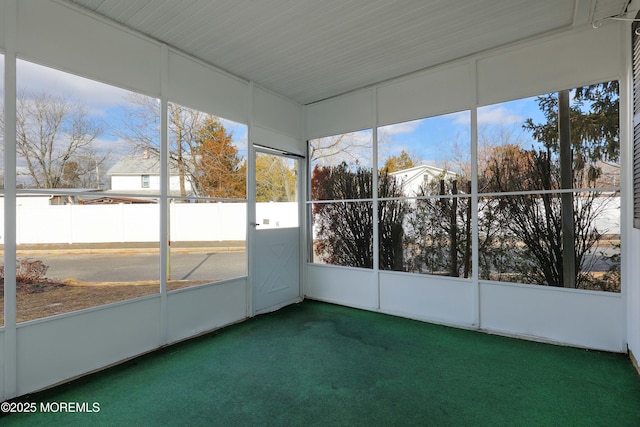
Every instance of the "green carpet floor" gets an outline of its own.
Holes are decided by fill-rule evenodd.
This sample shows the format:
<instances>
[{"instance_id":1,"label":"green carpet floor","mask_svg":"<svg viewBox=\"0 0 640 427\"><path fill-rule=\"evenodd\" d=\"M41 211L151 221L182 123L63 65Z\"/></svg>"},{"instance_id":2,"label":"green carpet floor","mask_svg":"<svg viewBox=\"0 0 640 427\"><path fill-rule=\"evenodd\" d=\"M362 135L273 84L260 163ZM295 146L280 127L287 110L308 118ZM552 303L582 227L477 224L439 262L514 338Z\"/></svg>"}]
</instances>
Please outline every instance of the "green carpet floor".
<instances>
[{"instance_id":1,"label":"green carpet floor","mask_svg":"<svg viewBox=\"0 0 640 427\"><path fill-rule=\"evenodd\" d=\"M542 344L450 328L317 302L306 301L193 340L170 347L60 387L23 398L27 402L99 402L98 413L52 413L14 414L0 418L0 425L13 426L327 426L640 426L640 379L627 358L622 355Z\"/></svg>"}]
</instances>

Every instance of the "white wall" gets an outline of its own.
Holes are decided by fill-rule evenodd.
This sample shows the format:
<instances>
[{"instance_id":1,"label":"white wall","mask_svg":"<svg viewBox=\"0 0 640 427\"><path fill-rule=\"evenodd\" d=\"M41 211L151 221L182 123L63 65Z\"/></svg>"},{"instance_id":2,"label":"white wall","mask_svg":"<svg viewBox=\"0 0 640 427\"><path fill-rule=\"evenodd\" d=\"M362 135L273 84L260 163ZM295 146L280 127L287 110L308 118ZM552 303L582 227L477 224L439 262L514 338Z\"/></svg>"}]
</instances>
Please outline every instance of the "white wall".
<instances>
[{"instance_id":1,"label":"white wall","mask_svg":"<svg viewBox=\"0 0 640 427\"><path fill-rule=\"evenodd\" d=\"M304 291L304 296L312 299L370 310L375 310L379 307L376 274L373 270L349 268L315 264L308 264L306 268L306 277Z\"/></svg>"},{"instance_id":2,"label":"white wall","mask_svg":"<svg viewBox=\"0 0 640 427\"><path fill-rule=\"evenodd\" d=\"M637 278L640 277L640 263L637 262L638 256L636 255L635 260L631 258L623 272L635 278L634 284L630 285L626 291L627 303L626 309L627 313L627 336L628 346L640 368L640 285ZM628 239L633 239L633 242L627 247L631 253L635 254L640 253L640 230L634 229L628 235Z\"/></svg>"},{"instance_id":3,"label":"white wall","mask_svg":"<svg viewBox=\"0 0 640 427\"><path fill-rule=\"evenodd\" d=\"M380 126L468 109L474 104L474 94L472 64L467 62L445 66L393 81L381 86L377 89L378 111L378 125Z\"/></svg>"},{"instance_id":4,"label":"white wall","mask_svg":"<svg viewBox=\"0 0 640 427\"><path fill-rule=\"evenodd\" d=\"M170 50L168 56L168 96L170 101L201 111L213 114L237 122L247 124L250 116L249 93L249 83L222 72L206 64L187 57L181 53Z\"/></svg>"},{"instance_id":5,"label":"white wall","mask_svg":"<svg viewBox=\"0 0 640 427\"><path fill-rule=\"evenodd\" d=\"M634 336L627 335L627 308L631 319L640 319L640 284L632 273L623 275L622 294L561 289L527 285L480 282L477 276L466 280L415 274L386 272L322 265L308 264L305 294L311 298L423 320L533 339L619 352L625 352L628 341L640 355L640 327L636 321L629 329ZM625 78L622 25L610 24L598 29L587 27L515 44L411 75L360 91L305 107L307 139L322 137L468 109L473 110L479 106L536 95L596 82ZM621 236L635 241L623 255L623 267L639 258L638 232L629 233L628 216L622 214ZM627 133L622 132L623 155L629 155ZM621 209L617 205L611 209L614 217L619 218ZM623 176L623 196L630 181ZM629 308L626 300L634 297Z\"/></svg>"},{"instance_id":6,"label":"white wall","mask_svg":"<svg viewBox=\"0 0 640 427\"><path fill-rule=\"evenodd\" d=\"M480 286L480 297L481 329L493 332L566 344L595 349L622 352L626 351L625 320L624 301L622 295L614 293L564 289L540 286L482 282Z\"/></svg>"},{"instance_id":7,"label":"white wall","mask_svg":"<svg viewBox=\"0 0 640 427\"><path fill-rule=\"evenodd\" d=\"M247 297L248 283L246 278L239 278L211 286L186 288L178 292L173 292L168 295L168 307L166 319L167 329L166 342L176 342L207 331L233 323L247 316L246 301Z\"/></svg>"},{"instance_id":8,"label":"white wall","mask_svg":"<svg viewBox=\"0 0 640 427\"><path fill-rule=\"evenodd\" d=\"M532 41L494 52L477 60L477 100L479 105L484 105L557 91L585 84L621 78L623 74L621 54L621 27L617 25L607 25L597 29L589 27L574 33Z\"/></svg>"},{"instance_id":9,"label":"white wall","mask_svg":"<svg viewBox=\"0 0 640 427\"><path fill-rule=\"evenodd\" d=\"M163 45L153 40L92 16L85 12L50 0L22 0L18 3L18 18L17 51L20 58L156 97L167 96L170 101L240 123L248 124L250 115L254 115L257 125L297 140L295 150L304 153L306 148L302 141L302 107L296 103L258 88L250 92L250 83L169 48L166 56L162 53ZM166 68L166 91L161 91L161 78Z\"/></svg>"},{"instance_id":10,"label":"white wall","mask_svg":"<svg viewBox=\"0 0 640 427\"><path fill-rule=\"evenodd\" d=\"M629 255L623 261L621 270L623 277L634 278L627 287L623 288L623 296L626 297L627 331L626 336L629 350L637 364L636 367L640 373L640 284L637 279L640 275L640 264L638 260L640 252L640 230L634 228L630 225L634 216L634 202L633 197L634 189L632 185L627 185L623 191L623 201L621 211L625 224L630 224L624 233L626 238L622 242L622 252ZM632 29L630 24L624 28L620 48L623 53L625 77L621 82L621 92L626 94L626 97L621 99L621 132L624 141L632 141L634 133L633 124L633 104L634 96L632 59L631 55L625 54L632 51ZM622 145L623 153L621 164L623 176L632 177L634 167L633 144Z\"/></svg>"},{"instance_id":11,"label":"white wall","mask_svg":"<svg viewBox=\"0 0 640 427\"><path fill-rule=\"evenodd\" d=\"M392 272L380 272L379 276L380 296L380 311L387 313L436 323L468 327L476 327L474 287L472 280L443 277L432 277L427 280L422 275Z\"/></svg>"},{"instance_id":12,"label":"white wall","mask_svg":"<svg viewBox=\"0 0 640 427\"><path fill-rule=\"evenodd\" d=\"M28 393L110 365L120 361L157 348L163 343L171 343L200 334L204 332L246 319L247 279L241 278L234 280L172 292L168 295L166 309L161 304L161 295L157 295L89 309L74 313L28 322L17 327L17 375L18 395Z\"/></svg>"},{"instance_id":13,"label":"white wall","mask_svg":"<svg viewBox=\"0 0 640 427\"><path fill-rule=\"evenodd\" d=\"M268 146L301 155L306 155L306 146L295 142L302 134L302 111L299 106L287 99L256 86L253 92L253 133L252 138L255 143ZM272 142L263 139L263 135L277 136Z\"/></svg>"},{"instance_id":14,"label":"white wall","mask_svg":"<svg viewBox=\"0 0 640 427\"><path fill-rule=\"evenodd\" d=\"M305 127L307 140L365 129L375 126L375 91L370 88L332 99L305 106Z\"/></svg>"},{"instance_id":15,"label":"white wall","mask_svg":"<svg viewBox=\"0 0 640 427\"><path fill-rule=\"evenodd\" d=\"M146 94L158 97L160 92L161 45L141 36L119 29L112 24L98 19L93 19L83 12L52 1L30 0L18 0L18 16L17 53L20 58Z\"/></svg>"},{"instance_id":16,"label":"white wall","mask_svg":"<svg viewBox=\"0 0 640 427\"><path fill-rule=\"evenodd\" d=\"M294 102L256 87L250 83L174 50L163 44L62 2L51 0L2 0L0 4L0 48L7 53L15 52L18 58L158 98L165 102L170 101L227 119L249 125L249 135L253 135L251 118L266 137L263 143L297 153L306 153L306 147L302 139L302 107ZM0 328L0 401L58 383L181 339L245 319L248 315L249 277L229 281L147 297L19 324L10 321ZM166 215L160 209L169 206L169 200L159 196L160 204L141 206L114 206L79 210L80 206L41 206L37 209L29 209L26 203L19 209L17 220L11 214L4 220L8 227L16 227L22 242L64 242L129 240L140 241L160 241L168 227L169 218L182 217L182 222L172 224L172 231L177 238L245 239L247 212L245 204L233 205L230 219L201 206L172 205L172 216ZM14 189L8 189L3 207L14 205ZM15 165L9 161L4 173L15 176ZM168 250L162 246L159 261L166 264ZM4 67L13 69L12 55L8 54ZM198 227L199 233L182 226L190 223ZM140 178L136 176L134 185L126 189L140 188ZM9 308L15 309L13 298L6 298ZM153 188L161 188L152 181Z\"/></svg>"},{"instance_id":17,"label":"white wall","mask_svg":"<svg viewBox=\"0 0 640 427\"><path fill-rule=\"evenodd\" d=\"M17 349L18 359L17 374L19 395L51 385L124 359L156 348L161 341L160 332L160 297L153 297L128 302L123 304L111 305L88 310L72 315L60 316L50 321L35 321L20 325L17 330Z\"/></svg>"}]
</instances>

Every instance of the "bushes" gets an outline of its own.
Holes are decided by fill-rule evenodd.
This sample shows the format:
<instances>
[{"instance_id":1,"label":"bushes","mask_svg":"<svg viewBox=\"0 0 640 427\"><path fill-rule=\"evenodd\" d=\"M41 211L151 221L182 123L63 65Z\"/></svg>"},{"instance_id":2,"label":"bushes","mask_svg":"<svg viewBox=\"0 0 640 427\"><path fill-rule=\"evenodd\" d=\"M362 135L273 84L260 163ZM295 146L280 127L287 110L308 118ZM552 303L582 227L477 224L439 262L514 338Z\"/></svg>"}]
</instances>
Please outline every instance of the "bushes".
<instances>
[{"instance_id":1,"label":"bushes","mask_svg":"<svg viewBox=\"0 0 640 427\"><path fill-rule=\"evenodd\" d=\"M62 286L63 284L47 279L45 275L49 267L40 260L25 258L18 258L16 265L16 286L18 292L35 293ZM4 294L4 265L0 265L0 292Z\"/></svg>"}]
</instances>

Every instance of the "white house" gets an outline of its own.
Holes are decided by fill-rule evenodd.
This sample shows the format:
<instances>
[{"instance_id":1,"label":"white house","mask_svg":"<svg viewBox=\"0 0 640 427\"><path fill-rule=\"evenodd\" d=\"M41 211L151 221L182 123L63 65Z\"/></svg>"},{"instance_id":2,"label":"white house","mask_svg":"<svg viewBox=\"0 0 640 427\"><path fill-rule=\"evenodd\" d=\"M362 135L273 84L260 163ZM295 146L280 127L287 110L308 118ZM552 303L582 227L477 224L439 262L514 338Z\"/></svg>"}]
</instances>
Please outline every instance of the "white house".
<instances>
[{"instance_id":1,"label":"white house","mask_svg":"<svg viewBox=\"0 0 640 427\"><path fill-rule=\"evenodd\" d=\"M157 195L160 191L160 161L158 157L151 155L146 151L141 155L130 155L124 156L109 169L107 174L110 178L112 192L123 192L141 194L150 194ZM180 195L180 177L177 167L170 165L169 190L170 194L175 195ZM189 179L185 178L185 188L188 196L192 192L192 186Z\"/></svg>"},{"instance_id":2,"label":"white house","mask_svg":"<svg viewBox=\"0 0 640 427\"><path fill-rule=\"evenodd\" d=\"M389 173L389 177L390 175L400 182L405 196L413 196L417 195L421 187L426 184L443 179L447 180L456 178L457 174L451 171L434 166L424 164L417 166Z\"/></svg>"}]
</instances>

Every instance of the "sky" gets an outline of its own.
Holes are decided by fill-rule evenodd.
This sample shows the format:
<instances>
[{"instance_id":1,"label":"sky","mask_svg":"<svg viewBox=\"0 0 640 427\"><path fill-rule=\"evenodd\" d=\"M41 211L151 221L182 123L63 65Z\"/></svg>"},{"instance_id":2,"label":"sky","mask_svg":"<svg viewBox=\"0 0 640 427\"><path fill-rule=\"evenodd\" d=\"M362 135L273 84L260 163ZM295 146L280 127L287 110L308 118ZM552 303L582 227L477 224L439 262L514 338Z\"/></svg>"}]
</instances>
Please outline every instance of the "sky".
<instances>
[{"instance_id":1,"label":"sky","mask_svg":"<svg viewBox=\"0 0 640 427\"><path fill-rule=\"evenodd\" d=\"M383 164L387 157L399 155L403 151L407 152L414 161L438 165L448 162L454 162L462 158L469 160L471 148L471 134L470 129L471 115L469 110L380 127L378 131L378 138L382 142L379 147L379 165ZM521 127L527 118L531 118L537 123L543 122L544 118L539 110L535 97L523 99L478 108L478 124L479 132L483 135L492 134L501 129L509 129L514 135L514 139L525 145L529 145L532 140L530 133Z\"/></svg>"},{"instance_id":2,"label":"sky","mask_svg":"<svg viewBox=\"0 0 640 427\"><path fill-rule=\"evenodd\" d=\"M114 129L115 124L128 115L133 105L129 99L130 91L25 61L17 60L18 92L26 90L31 93L45 91L67 97L83 105L94 120L102 121L105 130L94 144L97 150L112 153L112 164L122 155L130 152L131 148L126 141L120 139ZM470 162L470 111L463 111L385 126L378 129L379 150L378 155L380 168L388 157L400 155L402 151L407 152L415 162L440 166L461 161ZM528 148L532 142L531 135L521 126L528 117L539 123L543 122L544 118L538 107L535 97L522 99L478 108L479 140L496 138L497 134L507 129L513 142L518 142ZM336 163L343 160L356 161L360 164L370 166L372 154L372 132L368 130L351 134L349 143L360 147L354 156L340 155L329 161ZM230 132L242 156L247 156L247 126L221 118L224 126ZM0 54L0 73L3 72L4 57Z\"/></svg>"},{"instance_id":3,"label":"sky","mask_svg":"<svg viewBox=\"0 0 640 427\"><path fill-rule=\"evenodd\" d=\"M31 94L44 92L63 97L82 105L92 120L100 123L104 131L93 143L92 147L99 153L108 153L108 158L102 168L105 173L119 158L131 152L132 148L128 143L119 136L116 128L130 113L135 106L129 99L131 92L127 90L22 60L17 60L17 86L18 94L22 93ZM239 154L246 157L247 149L247 129L245 125L220 118L227 131L232 133L233 140L239 150ZM21 176L26 172L25 164L18 159L18 171ZM4 70L4 56L0 54L0 76L1 80ZM0 94L3 94L3 85L0 83Z\"/></svg>"},{"instance_id":4,"label":"sky","mask_svg":"<svg viewBox=\"0 0 640 427\"><path fill-rule=\"evenodd\" d=\"M471 134L470 129L471 115L469 110L378 127L378 168L382 167L387 159L392 156L399 156L404 150L417 164L424 163L451 169L463 161L469 166L471 155ZM521 127L525 120L531 117L535 123L544 123L544 118L538 107L535 97L529 98L482 107L478 109L479 138L498 140L497 135L507 130L511 138L509 142L518 142L526 148L530 147L533 141L530 133ZM371 166L372 151L372 130L366 130L351 134L346 143L356 145L355 156L350 156L342 153L331 158L318 160L319 164L335 164L345 161L352 163L356 160L360 166ZM324 138L311 143L321 146L326 146L331 138Z\"/></svg>"},{"instance_id":5,"label":"sky","mask_svg":"<svg viewBox=\"0 0 640 427\"><path fill-rule=\"evenodd\" d=\"M110 158L106 165L105 169L111 166L122 156L131 152L131 146L119 136L115 128L128 115L135 106L129 99L131 92L127 90L29 62L22 60L17 60L17 85L18 95L22 92L29 94L45 92L64 97L83 106L89 115L91 119L100 122L104 131L92 145L99 152L110 153ZM227 131L232 133L234 142L238 147L241 154L246 156L247 128L245 125L220 118ZM3 63L5 58L0 54L0 73L4 71Z\"/></svg>"}]
</instances>

